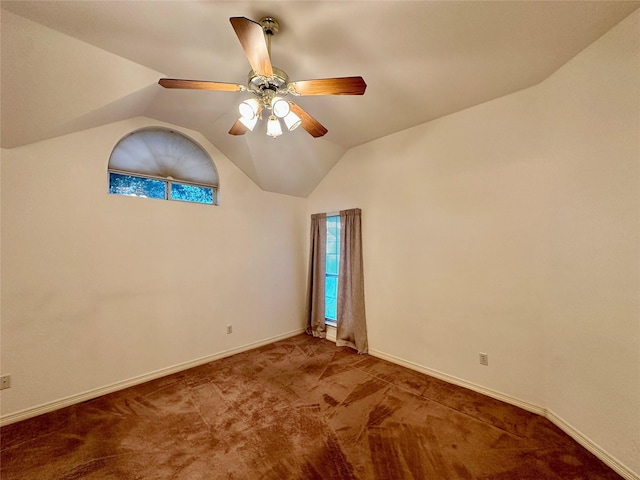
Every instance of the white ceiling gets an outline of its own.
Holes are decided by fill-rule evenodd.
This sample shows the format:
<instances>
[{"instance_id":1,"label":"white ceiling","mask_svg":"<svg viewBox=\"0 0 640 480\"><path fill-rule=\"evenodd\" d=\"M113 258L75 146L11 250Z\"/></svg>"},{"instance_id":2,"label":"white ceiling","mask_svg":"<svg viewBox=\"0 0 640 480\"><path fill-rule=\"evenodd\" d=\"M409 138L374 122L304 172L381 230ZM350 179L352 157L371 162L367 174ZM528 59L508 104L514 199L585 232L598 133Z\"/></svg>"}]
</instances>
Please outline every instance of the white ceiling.
<instances>
[{"instance_id":1,"label":"white ceiling","mask_svg":"<svg viewBox=\"0 0 640 480\"><path fill-rule=\"evenodd\" d=\"M491 1L251 1L20 1L2 1L2 92L2 147L11 148L131 117L144 116L199 131L264 190L306 197L347 150L346 149L539 83L638 7L640 2L594 1L495 2ZM226 133L237 118L237 104L247 93L169 90L156 85L160 77L184 78L245 84L250 67L228 19L240 15L256 20L268 15L278 19L281 29L272 44L272 64L286 71L292 80L361 75L369 86L364 96L295 97L295 101L330 130L326 136L315 140L301 128L273 140L259 129L237 138Z\"/></svg>"}]
</instances>

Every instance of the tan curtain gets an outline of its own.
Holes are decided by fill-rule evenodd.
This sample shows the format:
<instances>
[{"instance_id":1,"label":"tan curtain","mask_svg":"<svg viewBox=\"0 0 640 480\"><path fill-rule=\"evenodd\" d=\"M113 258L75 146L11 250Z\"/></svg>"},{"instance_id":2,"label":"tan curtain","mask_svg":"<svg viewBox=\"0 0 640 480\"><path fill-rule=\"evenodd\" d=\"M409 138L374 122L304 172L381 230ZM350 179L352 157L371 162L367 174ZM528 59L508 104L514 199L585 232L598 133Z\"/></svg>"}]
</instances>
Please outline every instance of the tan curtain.
<instances>
[{"instance_id":1,"label":"tan curtain","mask_svg":"<svg viewBox=\"0 0 640 480\"><path fill-rule=\"evenodd\" d=\"M325 273L326 251L326 213L311 215L310 246L309 263L307 289L306 310L306 333L315 337L326 338L325 315Z\"/></svg>"},{"instance_id":2,"label":"tan curtain","mask_svg":"<svg viewBox=\"0 0 640 480\"><path fill-rule=\"evenodd\" d=\"M368 348L365 309L361 230L361 209L356 209L340 211L341 230L340 239L340 260L338 282L337 329L337 336L336 345L341 346L348 346L355 349L360 353L368 353Z\"/></svg>"}]
</instances>

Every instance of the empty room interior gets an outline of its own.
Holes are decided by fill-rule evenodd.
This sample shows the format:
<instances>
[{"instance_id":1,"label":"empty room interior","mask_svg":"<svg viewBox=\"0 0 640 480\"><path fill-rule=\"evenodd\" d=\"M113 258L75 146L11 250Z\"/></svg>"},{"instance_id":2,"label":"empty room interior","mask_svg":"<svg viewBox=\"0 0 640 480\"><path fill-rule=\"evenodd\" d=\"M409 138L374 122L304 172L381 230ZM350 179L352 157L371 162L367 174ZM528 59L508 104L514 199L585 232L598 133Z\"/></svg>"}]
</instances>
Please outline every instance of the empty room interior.
<instances>
[{"instance_id":1,"label":"empty room interior","mask_svg":"<svg viewBox=\"0 0 640 480\"><path fill-rule=\"evenodd\" d=\"M211 1L1 1L0 338L2 478L423 478L640 479L640 1L367 1L233 2ZM125 401L127 409L109 408L122 423L130 409L150 407L158 390L169 410L157 418L190 418L143 448L186 448L166 461L144 454L123 428L107 443L87 445L74 428L108 402ZM344 303L352 280L332 284L322 249L322 297L315 295L315 217L321 217L321 236L342 222L340 261L352 251L350 213L358 212L363 302ZM506 455L541 422L552 435L564 435L599 469L568 453L542 467L543 447L532 447L516 461ZM322 431L326 440L264 456L260 442L247 444L241 433L261 423L265 409L280 419L264 430L280 443ZM470 403L526 419L528 428L480 420L470 428L459 422L477 420ZM369 375L370 424L355 434L356 391L364 399L359 374ZM340 341L356 304L361 305L366 348ZM279 400L261 410L245 402L250 383ZM64 463L50 452L73 438L79 455ZM208 410L189 417L172 399L194 409L208 395ZM217 423L221 403L231 402L234 423ZM164 194L135 193L128 181L145 188L159 185ZM492 447L472 455L475 433ZM189 456L188 443L214 451ZM382 465L372 460L388 450L392 456ZM144 473L151 464L163 466L150 477ZM135 451L138 473L121 473L133 464ZM309 320L320 304L322 322ZM372 415L394 408L371 425ZM411 413L402 405L422 401ZM445 423L445 410L460 415ZM87 463L90 448L102 451Z\"/></svg>"}]
</instances>

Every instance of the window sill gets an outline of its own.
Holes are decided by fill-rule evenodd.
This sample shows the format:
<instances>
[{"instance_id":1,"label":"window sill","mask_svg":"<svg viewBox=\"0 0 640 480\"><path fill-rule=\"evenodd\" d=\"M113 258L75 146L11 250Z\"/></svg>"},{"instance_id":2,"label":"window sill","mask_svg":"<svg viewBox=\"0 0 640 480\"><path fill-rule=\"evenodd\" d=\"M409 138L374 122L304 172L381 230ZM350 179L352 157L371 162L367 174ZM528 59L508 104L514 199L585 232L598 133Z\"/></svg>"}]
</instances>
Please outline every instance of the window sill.
<instances>
[{"instance_id":1,"label":"window sill","mask_svg":"<svg viewBox=\"0 0 640 480\"><path fill-rule=\"evenodd\" d=\"M337 327L337 322L333 320L327 319L325 319L325 325L326 325L338 328Z\"/></svg>"}]
</instances>

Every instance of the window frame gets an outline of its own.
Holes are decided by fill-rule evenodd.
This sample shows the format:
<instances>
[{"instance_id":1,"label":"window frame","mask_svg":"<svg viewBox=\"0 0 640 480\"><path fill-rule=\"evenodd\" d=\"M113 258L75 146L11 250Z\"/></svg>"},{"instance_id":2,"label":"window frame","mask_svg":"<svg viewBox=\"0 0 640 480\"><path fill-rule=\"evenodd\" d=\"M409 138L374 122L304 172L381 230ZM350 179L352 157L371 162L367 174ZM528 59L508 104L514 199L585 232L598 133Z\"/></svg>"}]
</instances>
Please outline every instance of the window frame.
<instances>
[{"instance_id":1,"label":"window frame","mask_svg":"<svg viewBox=\"0 0 640 480\"><path fill-rule=\"evenodd\" d=\"M122 175L146 179L161 181L165 183L165 198L163 199L152 197L141 197L143 198L147 198L185 203L217 206L217 188L216 186L193 182L182 180L177 180L171 177L168 178L157 176L108 168L107 171L107 178L108 194L112 195L129 196L133 196L128 194L113 193L110 191L111 185L111 174ZM196 202L172 198L171 197L171 187L173 184L194 186L212 190L212 203Z\"/></svg>"},{"instance_id":2,"label":"window frame","mask_svg":"<svg viewBox=\"0 0 640 480\"><path fill-rule=\"evenodd\" d=\"M325 325L329 325L337 328L337 307L339 287L338 280L340 269L340 238L341 220L339 214L328 214L325 219L327 236L326 240L327 248L325 254L325 295L324 299L325 305ZM336 288L336 293L335 297L336 305L336 319L334 319L327 317L327 292L326 285L328 276L335 278ZM337 246L335 253L330 253L328 248L329 242L329 219L332 219L337 218L337 225L335 242ZM328 273L327 266L327 255L337 254L337 273Z\"/></svg>"}]
</instances>

